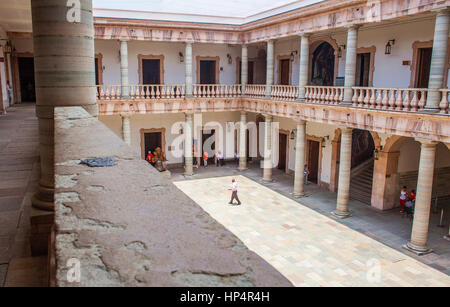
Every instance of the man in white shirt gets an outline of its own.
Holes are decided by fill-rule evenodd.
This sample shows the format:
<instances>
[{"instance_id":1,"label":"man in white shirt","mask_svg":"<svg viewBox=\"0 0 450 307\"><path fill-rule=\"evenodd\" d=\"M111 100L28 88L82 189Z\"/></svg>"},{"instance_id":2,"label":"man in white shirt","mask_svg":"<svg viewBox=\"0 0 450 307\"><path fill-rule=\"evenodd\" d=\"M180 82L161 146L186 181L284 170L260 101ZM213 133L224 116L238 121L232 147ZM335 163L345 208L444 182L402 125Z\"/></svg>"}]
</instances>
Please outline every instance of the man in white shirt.
<instances>
[{"instance_id":1,"label":"man in white shirt","mask_svg":"<svg viewBox=\"0 0 450 307\"><path fill-rule=\"evenodd\" d=\"M241 205L241 203L238 197L237 192L237 183L235 179L233 177L232 181L232 185L230 190L232 191L232 195L229 204L233 204L233 200L235 199L239 202L238 203L237 205Z\"/></svg>"}]
</instances>

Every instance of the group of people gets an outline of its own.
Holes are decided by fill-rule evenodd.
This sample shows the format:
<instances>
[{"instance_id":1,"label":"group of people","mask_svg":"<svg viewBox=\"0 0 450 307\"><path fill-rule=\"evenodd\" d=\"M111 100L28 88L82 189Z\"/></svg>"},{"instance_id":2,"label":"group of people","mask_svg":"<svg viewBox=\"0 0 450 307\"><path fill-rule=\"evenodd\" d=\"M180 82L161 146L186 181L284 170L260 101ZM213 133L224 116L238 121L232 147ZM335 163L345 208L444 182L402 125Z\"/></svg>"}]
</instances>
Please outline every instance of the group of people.
<instances>
[{"instance_id":1,"label":"group of people","mask_svg":"<svg viewBox=\"0 0 450 307\"><path fill-rule=\"evenodd\" d=\"M146 159L146 161L155 167L158 171L162 172L162 171L166 170L166 161L167 161L166 157L164 153L160 147L156 147L156 148L153 152L149 150Z\"/></svg>"},{"instance_id":2,"label":"group of people","mask_svg":"<svg viewBox=\"0 0 450 307\"><path fill-rule=\"evenodd\" d=\"M416 194L416 192L413 188L409 193L406 186L403 186L403 187L400 192L400 213L404 214L404 213L408 214L408 215L413 213L414 209Z\"/></svg>"},{"instance_id":3,"label":"group of people","mask_svg":"<svg viewBox=\"0 0 450 307\"><path fill-rule=\"evenodd\" d=\"M224 166L225 163L223 153L222 155L221 151L217 151L219 152L216 154L215 164L217 167L222 166ZM208 165L209 154L205 151L202 155L202 158L204 167L207 167ZM198 159L194 159L193 162L193 166L197 168L198 168L200 163L196 160Z\"/></svg>"}]
</instances>

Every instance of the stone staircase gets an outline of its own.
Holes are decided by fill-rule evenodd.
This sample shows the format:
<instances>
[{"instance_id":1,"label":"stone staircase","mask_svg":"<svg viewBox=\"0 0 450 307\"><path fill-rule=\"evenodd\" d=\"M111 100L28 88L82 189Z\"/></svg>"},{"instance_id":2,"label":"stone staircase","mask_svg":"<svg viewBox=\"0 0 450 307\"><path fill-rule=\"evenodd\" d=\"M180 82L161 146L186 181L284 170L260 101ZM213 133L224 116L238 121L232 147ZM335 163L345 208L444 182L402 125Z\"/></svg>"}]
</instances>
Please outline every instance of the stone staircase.
<instances>
[{"instance_id":1,"label":"stone staircase","mask_svg":"<svg viewBox=\"0 0 450 307\"><path fill-rule=\"evenodd\" d=\"M359 201L368 205L372 204L371 203L372 185L373 175L374 163L373 159L370 159L351 170L350 194L350 198Z\"/></svg>"}]
</instances>

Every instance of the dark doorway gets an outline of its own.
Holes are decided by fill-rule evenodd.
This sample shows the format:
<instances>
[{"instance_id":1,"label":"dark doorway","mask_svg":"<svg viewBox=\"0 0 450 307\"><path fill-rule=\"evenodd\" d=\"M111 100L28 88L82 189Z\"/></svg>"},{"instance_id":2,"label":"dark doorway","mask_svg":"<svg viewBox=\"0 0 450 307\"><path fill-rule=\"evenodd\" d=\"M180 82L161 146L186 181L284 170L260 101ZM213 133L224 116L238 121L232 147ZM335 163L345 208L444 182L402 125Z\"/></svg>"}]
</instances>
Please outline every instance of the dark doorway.
<instances>
[{"instance_id":1,"label":"dark doorway","mask_svg":"<svg viewBox=\"0 0 450 307\"><path fill-rule=\"evenodd\" d=\"M420 48L419 47L418 52L417 75L415 87L418 88L428 88L430 69L432 50L432 48Z\"/></svg>"},{"instance_id":2,"label":"dark doorway","mask_svg":"<svg viewBox=\"0 0 450 307\"><path fill-rule=\"evenodd\" d=\"M254 62L252 61L248 61L248 77L247 84L254 84L254 74L253 76L254 70ZM242 74L241 75L242 69L242 61L240 61L239 64L239 69L238 84L241 84L242 82L242 78L241 80Z\"/></svg>"},{"instance_id":3,"label":"dark doorway","mask_svg":"<svg viewBox=\"0 0 450 307\"><path fill-rule=\"evenodd\" d=\"M142 59L142 79L144 85L154 85L161 84L160 72L160 60L158 59Z\"/></svg>"},{"instance_id":4,"label":"dark doorway","mask_svg":"<svg viewBox=\"0 0 450 307\"><path fill-rule=\"evenodd\" d=\"M216 84L216 61L214 60L201 60L200 63L200 84Z\"/></svg>"},{"instance_id":5,"label":"dark doorway","mask_svg":"<svg viewBox=\"0 0 450 307\"><path fill-rule=\"evenodd\" d=\"M286 167L287 161L286 157L287 151L287 135L283 133L279 133L279 148L278 165L278 169L285 171L286 171Z\"/></svg>"},{"instance_id":6,"label":"dark doorway","mask_svg":"<svg viewBox=\"0 0 450 307\"><path fill-rule=\"evenodd\" d=\"M164 150L164 148L162 148L162 133L160 132L153 132L149 133L145 133L144 135L145 141L145 156L144 154L145 158L150 150L153 153L157 147L161 147L162 150Z\"/></svg>"},{"instance_id":7,"label":"dark doorway","mask_svg":"<svg viewBox=\"0 0 450 307\"><path fill-rule=\"evenodd\" d=\"M353 129L352 136L352 168L357 166L364 162L373 157L375 146L371 133L367 130Z\"/></svg>"},{"instance_id":8,"label":"dark doorway","mask_svg":"<svg viewBox=\"0 0 450 307\"><path fill-rule=\"evenodd\" d=\"M282 85L289 85L290 83L290 59L282 59L279 61L280 69L280 77L279 84Z\"/></svg>"},{"instance_id":9,"label":"dark doorway","mask_svg":"<svg viewBox=\"0 0 450 307\"><path fill-rule=\"evenodd\" d=\"M370 66L370 53L359 53L358 55L357 53L356 72L356 78L355 82L356 86L367 87L369 86Z\"/></svg>"},{"instance_id":10,"label":"dark doorway","mask_svg":"<svg viewBox=\"0 0 450 307\"><path fill-rule=\"evenodd\" d=\"M309 182L318 183L319 168L319 165L320 143L318 141L308 140L308 167L309 173L308 180Z\"/></svg>"},{"instance_id":11,"label":"dark doorway","mask_svg":"<svg viewBox=\"0 0 450 307\"><path fill-rule=\"evenodd\" d=\"M206 152L208 153L208 164L213 164L214 162L215 148L215 130L202 130L202 151L200 154L203 158L203 153ZM202 158L202 162L203 164L203 160Z\"/></svg>"},{"instance_id":12,"label":"dark doorway","mask_svg":"<svg viewBox=\"0 0 450 307\"><path fill-rule=\"evenodd\" d=\"M99 75L98 62L99 64L98 58L95 58L95 84L98 85L99 85Z\"/></svg>"},{"instance_id":13,"label":"dark doorway","mask_svg":"<svg viewBox=\"0 0 450 307\"><path fill-rule=\"evenodd\" d=\"M30 57L19 57L18 60L19 78L20 82L20 86L21 102L36 102L35 90L34 69L34 58Z\"/></svg>"},{"instance_id":14,"label":"dark doorway","mask_svg":"<svg viewBox=\"0 0 450 307\"><path fill-rule=\"evenodd\" d=\"M334 73L335 51L333 47L327 42L323 42L314 50L312 59L311 78L311 85L328 86L333 86L334 82Z\"/></svg>"}]
</instances>

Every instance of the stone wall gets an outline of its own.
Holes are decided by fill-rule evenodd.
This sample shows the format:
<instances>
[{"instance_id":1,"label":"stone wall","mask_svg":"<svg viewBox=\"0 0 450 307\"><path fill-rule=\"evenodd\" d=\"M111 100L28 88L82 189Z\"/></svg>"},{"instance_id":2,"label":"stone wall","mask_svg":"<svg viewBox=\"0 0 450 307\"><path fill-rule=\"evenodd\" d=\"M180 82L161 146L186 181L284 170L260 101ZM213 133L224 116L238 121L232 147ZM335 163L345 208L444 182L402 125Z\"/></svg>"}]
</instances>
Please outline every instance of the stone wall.
<instances>
[{"instance_id":1,"label":"stone wall","mask_svg":"<svg viewBox=\"0 0 450 307\"><path fill-rule=\"evenodd\" d=\"M55 108L56 215L55 220L56 229L55 240L56 286L291 286L290 282L260 257L250 250L234 235L213 219L168 180L164 178L144 161L114 133L79 107ZM92 168L80 164L80 160L94 157L115 157L116 163L113 167ZM67 275L74 261L80 264L80 282L69 282Z\"/></svg>"}]
</instances>

